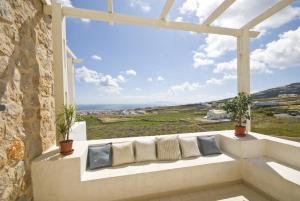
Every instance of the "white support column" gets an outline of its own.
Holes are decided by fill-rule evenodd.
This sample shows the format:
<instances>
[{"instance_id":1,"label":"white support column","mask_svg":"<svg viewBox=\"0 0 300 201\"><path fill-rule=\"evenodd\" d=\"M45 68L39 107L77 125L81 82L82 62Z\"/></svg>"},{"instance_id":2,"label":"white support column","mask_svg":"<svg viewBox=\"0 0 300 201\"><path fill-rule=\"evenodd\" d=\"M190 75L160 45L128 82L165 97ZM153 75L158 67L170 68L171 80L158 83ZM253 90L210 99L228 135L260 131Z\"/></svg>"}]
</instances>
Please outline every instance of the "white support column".
<instances>
[{"instance_id":1,"label":"white support column","mask_svg":"<svg viewBox=\"0 0 300 201\"><path fill-rule=\"evenodd\" d=\"M54 87L55 107L55 111L56 115L61 114L59 113L63 112L63 108L66 103L66 95L65 93L66 89L65 80L64 78L66 74L65 70L66 62L66 38L65 19L63 15L62 14L62 6L54 0L52 2L52 28L53 50L53 59L54 81Z\"/></svg>"},{"instance_id":2,"label":"white support column","mask_svg":"<svg viewBox=\"0 0 300 201\"><path fill-rule=\"evenodd\" d=\"M241 36L237 37L237 86L238 92L244 92L249 95L250 93L250 43L249 30L243 30ZM248 120L247 123L246 127L248 132L252 131L251 130L251 120Z\"/></svg>"},{"instance_id":3,"label":"white support column","mask_svg":"<svg viewBox=\"0 0 300 201\"><path fill-rule=\"evenodd\" d=\"M72 57L68 57L67 60L67 72L68 88L68 103L72 105L75 105L75 96L74 83L75 85L74 80L74 64L73 59Z\"/></svg>"}]
</instances>

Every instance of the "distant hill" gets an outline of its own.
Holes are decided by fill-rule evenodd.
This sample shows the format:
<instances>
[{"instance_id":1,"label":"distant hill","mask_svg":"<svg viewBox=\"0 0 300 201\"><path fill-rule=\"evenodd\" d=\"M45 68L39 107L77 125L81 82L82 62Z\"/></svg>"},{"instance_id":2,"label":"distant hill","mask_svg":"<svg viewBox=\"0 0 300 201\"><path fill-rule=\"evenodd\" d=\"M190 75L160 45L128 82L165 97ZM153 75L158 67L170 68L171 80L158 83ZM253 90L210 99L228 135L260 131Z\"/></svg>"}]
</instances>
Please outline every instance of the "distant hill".
<instances>
[{"instance_id":1,"label":"distant hill","mask_svg":"<svg viewBox=\"0 0 300 201\"><path fill-rule=\"evenodd\" d=\"M278 97L278 95L283 94L295 94L300 95L300 82L298 83L293 83L285 86L277 87L269 89L252 94L252 97L255 99L267 98L271 98Z\"/></svg>"},{"instance_id":2,"label":"distant hill","mask_svg":"<svg viewBox=\"0 0 300 201\"><path fill-rule=\"evenodd\" d=\"M287 85L273 88L269 89L254 93L251 95L253 99L260 99L271 98L275 98L279 96L277 95L284 94L295 94L300 95L300 82L298 83L294 83ZM215 101L210 101L206 103L212 104L210 103L222 103L231 98L226 98L228 99L223 99Z\"/></svg>"}]
</instances>

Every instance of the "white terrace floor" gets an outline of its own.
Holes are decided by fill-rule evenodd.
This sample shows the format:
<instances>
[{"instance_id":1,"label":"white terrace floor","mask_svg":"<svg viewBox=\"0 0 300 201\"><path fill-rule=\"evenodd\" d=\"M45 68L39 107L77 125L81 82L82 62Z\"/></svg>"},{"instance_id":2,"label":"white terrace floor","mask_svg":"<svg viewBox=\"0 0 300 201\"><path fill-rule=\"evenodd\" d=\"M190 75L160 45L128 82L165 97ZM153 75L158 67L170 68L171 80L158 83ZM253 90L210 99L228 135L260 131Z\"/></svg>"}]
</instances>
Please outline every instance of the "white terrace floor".
<instances>
[{"instance_id":1,"label":"white terrace floor","mask_svg":"<svg viewBox=\"0 0 300 201\"><path fill-rule=\"evenodd\" d=\"M264 195L260 193L248 186L243 184L231 184L233 185L215 187L217 188L202 189L198 191L188 192L180 194L169 195L161 196L161 197L148 200L139 200L142 201L269 201L272 199L269 199Z\"/></svg>"}]
</instances>

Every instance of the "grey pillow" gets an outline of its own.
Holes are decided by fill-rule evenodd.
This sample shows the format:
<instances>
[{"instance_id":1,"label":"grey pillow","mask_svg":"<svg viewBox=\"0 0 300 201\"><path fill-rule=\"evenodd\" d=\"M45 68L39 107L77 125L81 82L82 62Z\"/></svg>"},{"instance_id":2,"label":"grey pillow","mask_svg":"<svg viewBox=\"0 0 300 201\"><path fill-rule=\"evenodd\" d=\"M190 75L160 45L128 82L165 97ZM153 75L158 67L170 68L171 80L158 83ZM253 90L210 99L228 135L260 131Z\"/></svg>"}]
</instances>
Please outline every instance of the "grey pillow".
<instances>
[{"instance_id":1,"label":"grey pillow","mask_svg":"<svg viewBox=\"0 0 300 201\"><path fill-rule=\"evenodd\" d=\"M91 170L99 168L110 167L112 166L112 143L107 143L109 144L95 145L91 145L88 147L88 151L87 168Z\"/></svg>"},{"instance_id":2,"label":"grey pillow","mask_svg":"<svg viewBox=\"0 0 300 201\"><path fill-rule=\"evenodd\" d=\"M221 152L216 142L216 140L215 136L199 136L197 137L200 151L203 156L205 156L215 154L221 154Z\"/></svg>"}]
</instances>

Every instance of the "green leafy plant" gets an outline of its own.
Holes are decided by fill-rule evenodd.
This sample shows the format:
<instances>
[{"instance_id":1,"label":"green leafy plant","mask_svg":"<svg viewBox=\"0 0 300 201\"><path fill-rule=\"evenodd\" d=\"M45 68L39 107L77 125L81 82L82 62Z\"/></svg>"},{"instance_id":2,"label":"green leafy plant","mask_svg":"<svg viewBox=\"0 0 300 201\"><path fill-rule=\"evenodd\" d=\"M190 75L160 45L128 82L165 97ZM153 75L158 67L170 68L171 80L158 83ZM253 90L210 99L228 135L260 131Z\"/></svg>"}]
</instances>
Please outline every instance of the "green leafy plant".
<instances>
[{"instance_id":1,"label":"green leafy plant","mask_svg":"<svg viewBox=\"0 0 300 201\"><path fill-rule=\"evenodd\" d=\"M240 92L237 96L230 100L225 101L223 108L230 116L232 121L235 121L237 126L243 126L243 123L247 121L245 120L250 120L251 117L250 116L249 106L251 103L251 97L244 93L244 92Z\"/></svg>"},{"instance_id":2,"label":"green leafy plant","mask_svg":"<svg viewBox=\"0 0 300 201\"><path fill-rule=\"evenodd\" d=\"M63 138L63 140L67 141L69 140L69 136L71 128L75 119L75 106L71 105L67 106L64 106L64 108L63 113L59 115L57 123L57 128L59 133Z\"/></svg>"}]
</instances>

